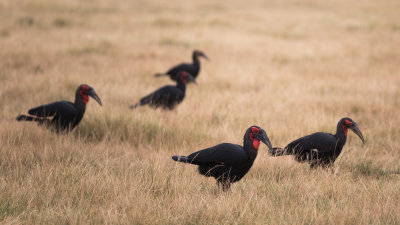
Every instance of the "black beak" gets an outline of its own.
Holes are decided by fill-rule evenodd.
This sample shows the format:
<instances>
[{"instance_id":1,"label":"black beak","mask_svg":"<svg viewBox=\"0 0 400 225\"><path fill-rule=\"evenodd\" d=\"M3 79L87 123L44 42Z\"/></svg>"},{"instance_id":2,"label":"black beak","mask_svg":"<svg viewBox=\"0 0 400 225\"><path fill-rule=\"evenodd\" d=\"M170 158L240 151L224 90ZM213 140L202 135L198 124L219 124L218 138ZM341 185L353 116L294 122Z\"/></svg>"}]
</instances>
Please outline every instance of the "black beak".
<instances>
[{"instance_id":1,"label":"black beak","mask_svg":"<svg viewBox=\"0 0 400 225\"><path fill-rule=\"evenodd\" d=\"M353 124L354 125L349 128L356 134L357 134L362 141L364 144L365 142L364 138L362 134L362 133L357 125L358 124L353 123Z\"/></svg>"},{"instance_id":2,"label":"black beak","mask_svg":"<svg viewBox=\"0 0 400 225\"><path fill-rule=\"evenodd\" d=\"M254 137L258 139L266 145L269 149L270 150L274 149L273 148L271 143L265 131L264 131L262 132L261 132L257 134L253 134Z\"/></svg>"},{"instance_id":3,"label":"black beak","mask_svg":"<svg viewBox=\"0 0 400 225\"><path fill-rule=\"evenodd\" d=\"M206 59L207 60L211 60L206 56L208 55L206 55L202 52L200 52L199 56L200 56Z\"/></svg>"},{"instance_id":4,"label":"black beak","mask_svg":"<svg viewBox=\"0 0 400 225\"><path fill-rule=\"evenodd\" d=\"M95 89L92 89L88 91L87 94L87 95L91 97L101 106L102 106L101 100L100 99L94 90Z\"/></svg>"}]
</instances>

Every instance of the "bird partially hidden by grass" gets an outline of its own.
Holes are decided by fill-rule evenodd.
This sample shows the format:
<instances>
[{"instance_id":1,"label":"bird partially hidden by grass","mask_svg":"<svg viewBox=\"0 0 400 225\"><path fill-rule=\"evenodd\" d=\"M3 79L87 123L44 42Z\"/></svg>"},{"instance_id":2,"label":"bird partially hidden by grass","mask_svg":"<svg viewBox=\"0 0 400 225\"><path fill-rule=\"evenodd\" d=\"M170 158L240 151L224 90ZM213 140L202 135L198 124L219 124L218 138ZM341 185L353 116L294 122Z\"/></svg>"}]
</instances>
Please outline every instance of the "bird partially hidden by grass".
<instances>
[{"instance_id":1,"label":"bird partially hidden by grass","mask_svg":"<svg viewBox=\"0 0 400 225\"><path fill-rule=\"evenodd\" d=\"M192 56L193 62L191 63L182 63L173 67L170 69L165 73L158 73L154 75L155 77L168 76L173 80L176 81L178 80L180 71L185 71L189 73L193 76L194 79L196 79L200 71L200 62L199 58L202 57L208 60L210 60L209 59L204 52L198 50L194 50Z\"/></svg>"},{"instance_id":2,"label":"bird partially hidden by grass","mask_svg":"<svg viewBox=\"0 0 400 225\"><path fill-rule=\"evenodd\" d=\"M176 86L170 85L165 86L142 98L140 100L137 104L129 106L132 110L140 106L147 105L153 108L160 108L172 110L179 104L182 102L185 97L186 87L187 84L192 82L196 84L195 80L191 74L184 71L179 71L179 80L178 78Z\"/></svg>"},{"instance_id":3,"label":"bird partially hidden by grass","mask_svg":"<svg viewBox=\"0 0 400 225\"><path fill-rule=\"evenodd\" d=\"M265 131L261 128L257 126L251 126L246 131L243 140L243 146L229 143L224 143L195 152L187 156L172 156L173 160L180 162L198 165L198 169L199 173L207 177L213 177L217 180L217 185L225 191L230 189L231 183L239 181L245 176L252 166L257 156L260 143L260 141L267 145L269 149L273 149L271 143Z\"/></svg>"},{"instance_id":4,"label":"bird partially hidden by grass","mask_svg":"<svg viewBox=\"0 0 400 225\"><path fill-rule=\"evenodd\" d=\"M82 119L84 115L86 109L86 105L91 97L101 106L102 104L100 99L93 88L86 84L82 84L76 89L75 99L74 103L67 101L62 101L54 102L49 104L43 105L31 109L27 112L32 116L25 115L21 115L17 116L16 121L32 121L36 122L40 125L44 125L52 129L57 132L66 131L66 132L70 131L78 125Z\"/></svg>"},{"instance_id":5,"label":"bird partially hidden by grass","mask_svg":"<svg viewBox=\"0 0 400 225\"><path fill-rule=\"evenodd\" d=\"M349 129L359 136L363 143L365 142L364 138L357 124L351 118L345 117L340 119L337 125L336 134L333 134L321 132L317 132L298 139L293 141L283 148L272 148L269 152L272 156L293 155L297 162L308 162L311 168L319 167L320 166L326 168L333 168L334 163L342 151L347 139L348 128Z\"/></svg>"}]
</instances>

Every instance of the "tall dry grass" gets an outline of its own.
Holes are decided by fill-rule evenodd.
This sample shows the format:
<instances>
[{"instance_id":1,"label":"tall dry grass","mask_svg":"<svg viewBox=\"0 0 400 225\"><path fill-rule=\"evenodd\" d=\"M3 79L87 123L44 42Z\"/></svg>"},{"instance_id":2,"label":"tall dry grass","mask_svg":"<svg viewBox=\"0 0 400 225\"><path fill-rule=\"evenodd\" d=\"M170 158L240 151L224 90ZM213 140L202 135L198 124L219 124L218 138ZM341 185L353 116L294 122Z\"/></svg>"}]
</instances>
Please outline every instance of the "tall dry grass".
<instances>
[{"instance_id":1,"label":"tall dry grass","mask_svg":"<svg viewBox=\"0 0 400 225\"><path fill-rule=\"evenodd\" d=\"M400 138L400 78L399 74L400 56L400 2L395 0L373 1L317 1L313 0L263 1L132 1L2 0L0 5L0 221L4 224L400 224L400 218ZM214 180L199 176L194 166L175 163L169 158L174 154L185 154L223 142L241 143L244 130L254 123L264 128L275 146L283 146L296 138L317 131L334 132L338 119L348 115L358 123L367 140L365 145L351 132L343 152L336 163L334 175L321 169L310 171L306 165L295 163L291 157L271 158L262 147L251 171L227 193L219 193ZM104 103L102 108L90 100L84 119L76 130L68 135L58 135L29 123L19 123L14 120L17 114L26 112L30 107L62 99L73 100L75 88L83 82L94 87ZM186 99L175 111L166 112L145 107L132 111L127 108L142 96L163 85L171 83L168 79L154 79L151 74L164 71L176 63L189 60L194 48L204 50L212 60L203 63L197 86L188 86Z\"/></svg>"}]
</instances>

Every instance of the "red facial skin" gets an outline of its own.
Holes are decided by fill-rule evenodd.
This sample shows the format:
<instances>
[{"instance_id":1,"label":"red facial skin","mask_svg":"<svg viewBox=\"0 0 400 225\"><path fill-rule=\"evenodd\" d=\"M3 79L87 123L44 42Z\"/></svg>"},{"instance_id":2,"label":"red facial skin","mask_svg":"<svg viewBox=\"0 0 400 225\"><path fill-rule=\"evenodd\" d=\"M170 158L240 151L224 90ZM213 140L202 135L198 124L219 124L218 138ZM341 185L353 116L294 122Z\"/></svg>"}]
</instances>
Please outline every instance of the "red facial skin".
<instances>
[{"instance_id":1,"label":"red facial skin","mask_svg":"<svg viewBox=\"0 0 400 225\"><path fill-rule=\"evenodd\" d=\"M256 139L258 138L253 138L253 134L257 134L259 133L259 129L255 127L252 127L252 133L249 134L250 138L250 140L254 141L253 142L253 146L255 150L258 150L260 144L260 140Z\"/></svg>"},{"instance_id":2,"label":"red facial skin","mask_svg":"<svg viewBox=\"0 0 400 225\"><path fill-rule=\"evenodd\" d=\"M87 103L89 100L89 96L85 94L86 93L84 92L89 90L89 87L85 85L82 85L80 89L80 96L82 97L84 104L88 104Z\"/></svg>"},{"instance_id":3,"label":"red facial skin","mask_svg":"<svg viewBox=\"0 0 400 225\"><path fill-rule=\"evenodd\" d=\"M348 130L347 126L351 126L353 123L351 121L347 120L345 120L343 125L342 126L345 136L346 134L347 136Z\"/></svg>"},{"instance_id":4,"label":"red facial skin","mask_svg":"<svg viewBox=\"0 0 400 225\"><path fill-rule=\"evenodd\" d=\"M184 84L188 83L187 82L186 78L187 76L188 75L184 72L182 72L181 78Z\"/></svg>"}]
</instances>

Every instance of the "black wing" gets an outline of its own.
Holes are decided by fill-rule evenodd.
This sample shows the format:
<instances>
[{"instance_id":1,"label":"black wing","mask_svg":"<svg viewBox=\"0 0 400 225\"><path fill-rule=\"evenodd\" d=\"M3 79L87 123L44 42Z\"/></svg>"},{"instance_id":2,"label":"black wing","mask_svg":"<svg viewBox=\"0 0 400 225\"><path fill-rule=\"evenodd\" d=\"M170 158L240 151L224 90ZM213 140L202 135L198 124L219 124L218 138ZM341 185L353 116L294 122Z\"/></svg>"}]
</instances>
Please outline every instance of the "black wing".
<instances>
[{"instance_id":1,"label":"black wing","mask_svg":"<svg viewBox=\"0 0 400 225\"><path fill-rule=\"evenodd\" d=\"M296 154L314 149L317 149L320 153L333 151L335 148L337 144L337 140L334 135L328 133L318 132L298 139L288 144L285 148L285 150L292 153L292 154Z\"/></svg>"},{"instance_id":2,"label":"black wing","mask_svg":"<svg viewBox=\"0 0 400 225\"><path fill-rule=\"evenodd\" d=\"M167 101L173 99L173 100L183 98L184 95L182 91L174 86L168 85L169 86L165 86L146 96L141 99L140 102L141 105L148 104L152 102L158 102Z\"/></svg>"},{"instance_id":3,"label":"black wing","mask_svg":"<svg viewBox=\"0 0 400 225\"><path fill-rule=\"evenodd\" d=\"M176 76L177 73L181 71L185 71L190 73L192 74L193 69L194 71L194 65L189 63L184 63L180 64L171 68L172 69L168 70L167 74L169 74L171 76Z\"/></svg>"},{"instance_id":4,"label":"black wing","mask_svg":"<svg viewBox=\"0 0 400 225\"><path fill-rule=\"evenodd\" d=\"M229 166L240 164L247 162L248 156L244 149L240 146L235 144L226 143L222 143L213 147L198 151L191 154L186 157L186 162L198 165L203 164L208 164L212 163L223 164Z\"/></svg>"},{"instance_id":5,"label":"black wing","mask_svg":"<svg viewBox=\"0 0 400 225\"><path fill-rule=\"evenodd\" d=\"M58 115L68 117L72 116L73 117L79 113L73 103L66 101L58 101L60 102L56 102L45 105L43 105L33 108L28 111L29 114L32 115L39 117L48 117Z\"/></svg>"}]
</instances>

